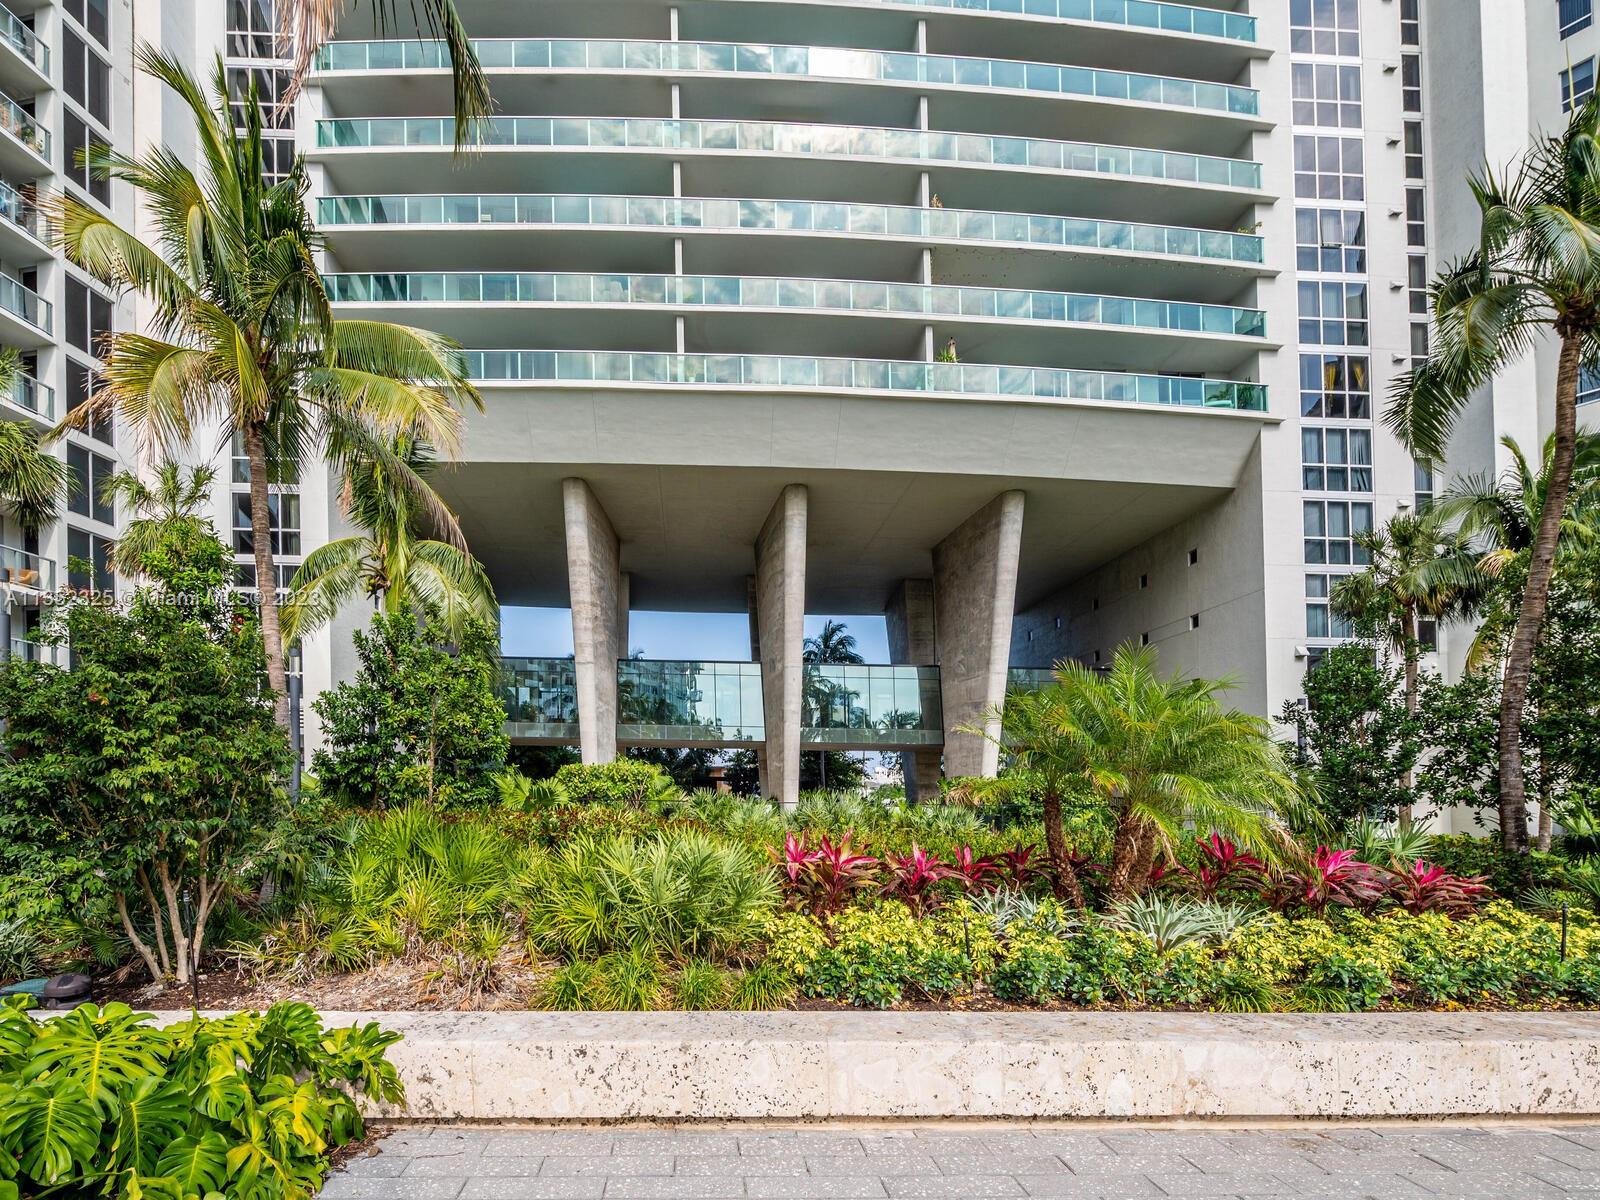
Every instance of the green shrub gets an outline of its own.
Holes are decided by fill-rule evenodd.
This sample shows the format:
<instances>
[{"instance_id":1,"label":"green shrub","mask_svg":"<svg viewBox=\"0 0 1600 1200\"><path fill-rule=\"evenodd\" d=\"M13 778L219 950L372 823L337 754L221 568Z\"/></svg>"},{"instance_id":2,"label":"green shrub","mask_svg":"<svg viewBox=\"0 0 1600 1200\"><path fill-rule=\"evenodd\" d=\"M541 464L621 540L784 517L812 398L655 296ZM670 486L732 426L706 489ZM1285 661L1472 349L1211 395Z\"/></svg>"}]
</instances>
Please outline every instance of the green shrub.
<instances>
[{"instance_id":1,"label":"green shrub","mask_svg":"<svg viewBox=\"0 0 1600 1200\"><path fill-rule=\"evenodd\" d=\"M610 950L595 961L595 994L598 1008L610 1011L650 1011L657 1008L664 991L664 968L655 950L646 944Z\"/></svg>"},{"instance_id":2,"label":"green shrub","mask_svg":"<svg viewBox=\"0 0 1600 1200\"><path fill-rule=\"evenodd\" d=\"M791 1001L797 990L795 979L772 962L763 962L753 968L739 974L732 988L729 1007L743 1011L762 1011L780 1008Z\"/></svg>"},{"instance_id":3,"label":"green shrub","mask_svg":"<svg viewBox=\"0 0 1600 1200\"><path fill-rule=\"evenodd\" d=\"M1071 956L1061 938L1049 934L1026 931L1007 941L999 964L990 980L991 987L999 998L1015 1002L1041 1004L1060 998L1075 972Z\"/></svg>"},{"instance_id":4,"label":"green shrub","mask_svg":"<svg viewBox=\"0 0 1600 1200\"><path fill-rule=\"evenodd\" d=\"M669 776L656 765L625 758L602 764L568 764L558 768L553 783L573 802L640 805L650 801L661 801L676 798L679 793Z\"/></svg>"},{"instance_id":5,"label":"green shrub","mask_svg":"<svg viewBox=\"0 0 1600 1200\"><path fill-rule=\"evenodd\" d=\"M746 847L725 842L697 829L670 829L648 837L580 837L532 868L524 885L530 931L537 945L568 958L589 957L622 947L647 947L672 959L732 952L754 937L777 902L777 885L765 860Z\"/></svg>"},{"instance_id":6,"label":"green shrub","mask_svg":"<svg viewBox=\"0 0 1600 1200\"><path fill-rule=\"evenodd\" d=\"M541 1008L557 1011L586 1011L601 1008L599 970L593 961L580 960L560 967L545 980L536 998L536 1005Z\"/></svg>"},{"instance_id":7,"label":"green shrub","mask_svg":"<svg viewBox=\"0 0 1600 1200\"><path fill-rule=\"evenodd\" d=\"M715 1010L727 1007L731 989L729 975L714 963L692 958L679 969L673 987L675 1007L687 1011Z\"/></svg>"},{"instance_id":8,"label":"green shrub","mask_svg":"<svg viewBox=\"0 0 1600 1200\"><path fill-rule=\"evenodd\" d=\"M270 1200L305 1197L317 1190L327 1172L328 1150L364 1136L357 1095L399 1104L404 1090L384 1053L400 1036L368 1025L328 1031L314 1011L302 1004L280 1004L265 1012L210 1019L198 1017L159 1029L124 1005L82 1006L71 1013L38 1023L25 1014L25 1004L13 998L0 1005L0 1184L0 1194L149 1197L237 1196Z\"/></svg>"},{"instance_id":9,"label":"green shrub","mask_svg":"<svg viewBox=\"0 0 1600 1200\"><path fill-rule=\"evenodd\" d=\"M1497 838L1465 835L1435 837L1429 846L1428 861L1454 875L1467 877L1484 875L1495 894L1502 896L1516 895L1530 888L1561 886L1564 861L1559 855L1534 851L1525 855L1504 853Z\"/></svg>"}]
</instances>

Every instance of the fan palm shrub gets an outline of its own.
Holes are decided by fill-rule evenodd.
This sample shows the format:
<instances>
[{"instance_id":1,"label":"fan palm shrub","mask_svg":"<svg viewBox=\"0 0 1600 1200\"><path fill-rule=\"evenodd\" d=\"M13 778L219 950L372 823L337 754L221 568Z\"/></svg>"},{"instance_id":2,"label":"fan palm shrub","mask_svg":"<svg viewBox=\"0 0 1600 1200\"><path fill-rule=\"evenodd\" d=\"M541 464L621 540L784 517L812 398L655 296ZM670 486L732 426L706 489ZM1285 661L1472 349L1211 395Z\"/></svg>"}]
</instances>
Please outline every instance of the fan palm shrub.
<instances>
[{"instance_id":1,"label":"fan palm shrub","mask_svg":"<svg viewBox=\"0 0 1600 1200\"><path fill-rule=\"evenodd\" d=\"M1432 332L1429 358L1396 380L1385 422L1419 459L1443 460L1456 420L1474 395L1505 366L1525 356L1552 334L1559 345L1554 391L1554 421L1548 478L1528 554L1526 580L1505 654L1498 737L1499 812L1502 842L1508 851L1527 853L1528 837L1521 732L1534 658L1547 608L1561 530L1572 489L1577 448L1577 396L1582 366L1600 360L1600 102L1592 97L1575 111L1559 136L1539 138L1515 168L1500 176L1486 169L1468 181L1482 216L1478 246L1443 270L1431 286Z\"/></svg>"},{"instance_id":2,"label":"fan palm shrub","mask_svg":"<svg viewBox=\"0 0 1600 1200\"><path fill-rule=\"evenodd\" d=\"M201 515L209 505L217 471L205 465L187 469L168 459L158 465L150 481L135 472L117 472L107 484L108 499L117 499L125 510L139 514L128 522L113 546L109 560L113 569L126 576L143 576L156 555L173 543L190 544L199 539L215 539L217 535L210 521Z\"/></svg>"},{"instance_id":3,"label":"fan palm shrub","mask_svg":"<svg viewBox=\"0 0 1600 1200\"><path fill-rule=\"evenodd\" d=\"M778 905L777 885L761 856L745 846L725 842L697 829L668 829L648 838L579 836L532 869L525 885L531 938L540 948L572 959L593 957L618 949L643 947L672 959L729 953L755 936L763 919Z\"/></svg>"},{"instance_id":4,"label":"fan palm shrub","mask_svg":"<svg viewBox=\"0 0 1600 1200\"><path fill-rule=\"evenodd\" d=\"M187 444L201 427L216 422L225 437L239 436L248 462L251 536L267 666L279 726L289 727L283 642L276 593L269 485L319 451L341 466L360 453L384 459L395 482L425 499L431 492L388 448L388 440L403 434L452 452L458 441L460 405L480 403L455 344L428 331L383 322L335 320L314 259L318 240L304 202L309 180L299 158L281 183L268 183L258 98L253 86L244 106L245 129L236 133L221 57L213 64L209 94L177 58L141 45L137 64L178 96L192 117L200 172L193 171L171 150L159 146L136 158L96 145L86 155L90 170L134 186L157 234L149 245L89 203L62 193L48 203L57 242L70 262L110 288L136 292L153 312L148 333L114 332L100 351L105 363L99 388L61 423L76 428L116 415L159 449Z\"/></svg>"},{"instance_id":5,"label":"fan palm shrub","mask_svg":"<svg viewBox=\"0 0 1600 1200\"><path fill-rule=\"evenodd\" d=\"M1229 682L1159 676L1153 648L1120 647L1106 673L1068 661L1057 665L1053 683L1032 693L1013 693L995 717L1000 727L999 743L1020 767L1037 773L1045 788L1045 831L1052 864L1066 894L1081 908L1085 902L1061 824L1061 797L1085 787L1111 812L1115 823L1108 888L1112 900L1125 900L1146 890L1159 855L1171 853L1187 823L1210 829L1267 858L1275 857L1288 839L1287 815L1306 820L1300 785L1262 718L1223 707L1217 698Z\"/></svg>"}]
</instances>

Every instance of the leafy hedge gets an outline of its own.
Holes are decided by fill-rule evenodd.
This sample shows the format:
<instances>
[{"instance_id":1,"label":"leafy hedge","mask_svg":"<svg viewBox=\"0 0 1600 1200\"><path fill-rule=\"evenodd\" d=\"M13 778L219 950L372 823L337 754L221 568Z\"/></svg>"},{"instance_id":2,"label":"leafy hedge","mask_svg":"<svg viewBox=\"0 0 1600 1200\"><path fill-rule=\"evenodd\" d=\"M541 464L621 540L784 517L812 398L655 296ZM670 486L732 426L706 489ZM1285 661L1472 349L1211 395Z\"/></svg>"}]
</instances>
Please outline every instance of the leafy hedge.
<instances>
[{"instance_id":1,"label":"leafy hedge","mask_svg":"<svg viewBox=\"0 0 1600 1200\"><path fill-rule=\"evenodd\" d=\"M1226 933L1210 936L1194 933L1160 941L1150 933L1092 917L1072 917L1052 900L1025 903L1021 914L992 904L988 913L963 898L922 919L897 902L846 910L829 920L790 910L775 917L768 926L769 957L793 974L803 995L883 1008L912 997L945 998L982 981L1002 1000L1028 1004L1179 1006L1234 1010L1358 1011L1383 1005L1435 1007L1567 1003L1600 1005L1600 925L1586 918L1571 927L1564 961L1558 925L1498 900L1468 919L1396 910L1373 916L1343 909L1327 917L1235 913Z\"/></svg>"},{"instance_id":2,"label":"leafy hedge","mask_svg":"<svg viewBox=\"0 0 1600 1200\"><path fill-rule=\"evenodd\" d=\"M401 1037L372 1025L329 1030L306 1004L282 1003L263 1013L242 1013L219 1019L196 1018L161 1028L123 1004L87 1005L52 1020L36 1021L25 1012L29 1001L11 997L0 1006L0 1200L47 1194L112 1196L127 1200L291 1200L313 1195L326 1175L329 1148L360 1138L364 1131L355 1095L400 1103L404 1089L384 1052Z\"/></svg>"}]
</instances>

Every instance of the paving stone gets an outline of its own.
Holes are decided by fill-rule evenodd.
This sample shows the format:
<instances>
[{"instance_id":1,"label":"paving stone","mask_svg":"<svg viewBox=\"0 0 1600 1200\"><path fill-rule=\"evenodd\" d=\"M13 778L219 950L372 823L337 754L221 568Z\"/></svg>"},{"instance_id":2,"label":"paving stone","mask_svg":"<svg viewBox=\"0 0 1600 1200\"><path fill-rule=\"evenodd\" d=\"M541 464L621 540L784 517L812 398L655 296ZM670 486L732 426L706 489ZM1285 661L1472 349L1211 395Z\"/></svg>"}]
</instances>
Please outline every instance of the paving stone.
<instances>
[{"instance_id":1,"label":"paving stone","mask_svg":"<svg viewBox=\"0 0 1600 1200\"><path fill-rule=\"evenodd\" d=\"M459 1200L597 1200L604 1195L607 1181L598 1178L590 1179L571 1178L566 1179L508 1178L469 1180Z\"/></svg>"},{"instance_id":2,"label":"paving stone","mask_svg":"<svg viewBox=\"0 0 1600 1200\"><path fill-rule=\"evenodd\" d=\"M604 1195L607 1200L725 1200L748 1195L743 1178L689 1177L663 1177L644 1176L631 1178L612 1178L607 1180Z\"/></svg>"},{"instance_id":3,"label":"paving stone","mask_svg":"<svg viewBox=\"0 0 1600 1200\"><path fill-rule=\"evenodd\" d=\"M1563 1194L1561 1188L1526 1172L1517 1170L1458 1172L1431 1172L1414 1170L1406 1172L1404 1177L1435 1193L1446 1193L1457 1196L1480 1196L1519 1200L1524 1197L1558 1197Z\"/></svg>"},{"instance_id":4,"label":"paving stone","mask_svg":"<svg viewBox=\"0 0 1600 1200\"><path fill-rule=\"evenodd\" d=\"M1153 1181L1141 1176L1128 1176L1111 1179L1101 1176L1053 1174L1044 1176L1021 1175L1017 1177L1029 1197L1065 1197L1080 1198L1110 1196L1137 1198L1159 1198L1167 1195Z\"/></svg>"},{"instance_id":5,"label":"paving stone","mask_svg":"<svg viewBox=\"0 0 1600 1200\"><path fill-rule=\"evenodd\" d=\"M932 1157L919 1154L867 1154L838 1156L818 1155L805 1155L809 1171L815 1175L829 1176L844 1175L860 1175L890 1177L913 1175L935 1176L940 1173Z\"/></svg>"},{"instance_id":6,"label":"paving stone","mask_svg":"<svg viewBox=\"0 0 1600 1200\"><path fill-rule=\"evenodd\" d=\"M739 1134L730 1133L618 1131L614 1134L616 1141L612 1153L635 1155L665 1154L674 1156L691 1154L730 1155L739 1153Z\"/></svg>"},{"instance_id":7,"label":"paving stone","mask_svg":"<svg viewBox=\"0 0 1600 1200\"><path fill-rule=\"evenodd\" d=\"M1012 1175L980 1176L898 1177L884 1180L890 1198L951 1198L955 1200L974 1200L978 1198L1019 1197L1026 1195L1022 1186Z\"/></svg>"},{"instance_id":8,"label":"paving stone","mask_svg":"<svg viewBox=\"0 0 1600 1200\"><path fill-rule=\"evenodd\" d=\"M603 1155L612 1153L615 1139L611 1131L508 1131L486 1141L481 1151L485 1158L505 1156L527 1156L540 1157L559 1154Z\"/></svg>"},{"instance_id":9,"label":"paving stone","mask_svg":"<svg viewBox=\"0 0 1600 1200\"><path fill-rule=\"evenodd\" d=\"M752 1156L767 1155L786 1157L798 1154L835 1155L864 1154L865 1150L858 1136L822 1132L781 1131L757 1136L739 1136L739 1154Z\"/></svg>"},{"instance_id":10,"label":"paving stone","mask_svg":"<svg viewBox=\"0 0 1600 1200\"><path fill-rule=\"evenodd\" d=\"M591 1176L608 1177L669 1176L675 1174L675 1158L669 1154L630 1154L612 1155L552 1155L544 1159L540 1172L541 1177L574 1177Z\"/></svg>"},{"instance_id":11,"label":"paving stone","mask_svg":"<svg viewBox=\"0 0 1600 1200\"><path fill-rule=\"evenodd\" d=\"M1068 1173L1069 1169L1063 1160L1057 1156L1046 1154L1026 1154L1004 1155L984 1153L953 1153L935 1152L932 1156L941 1173L949 1175L1049 1174L1053 1172Z\"/></svg>"},{"instance_id":12,"label":"paving stone","mask_svg":"<svg viewBox=\"0 0 1600 1200\"><path fill-rule=\"evenodd\" d=\"M806 1159L798 1155L788 1157L740 1155L692 1155L677 1157L675 1173L681 1176L724 1176L733 1177L805 1176L809 1174Z\"/></svg>"},{"instance_id":13,"label":"paving stone","mask_svg":"<svg viewBox=\"0 0 1600 1200\"><path fill-rule=\"evenodd\" d=\"M888 1195L883 1181L878 1178L844 1176L820 1177L807 1175L800 1177L771 1177L749 1178L745 1179L746 1195L764 1200L874 1200L881 1200Z\"/></svg>"},{"instance_id":14,"label":"paving stone","mask_svg":"<svg viewBox=\"0 0 1600 1200\"><path fill-rule=\"evenodd\" d=\"M462 1178L419 1178L406 1180L401 1177L388 1178L354 1177L337 1173L329 1179L319 1195L326 1200L452 1200L461 1192L466 1181Z\"/></svg>"}]
</instances>

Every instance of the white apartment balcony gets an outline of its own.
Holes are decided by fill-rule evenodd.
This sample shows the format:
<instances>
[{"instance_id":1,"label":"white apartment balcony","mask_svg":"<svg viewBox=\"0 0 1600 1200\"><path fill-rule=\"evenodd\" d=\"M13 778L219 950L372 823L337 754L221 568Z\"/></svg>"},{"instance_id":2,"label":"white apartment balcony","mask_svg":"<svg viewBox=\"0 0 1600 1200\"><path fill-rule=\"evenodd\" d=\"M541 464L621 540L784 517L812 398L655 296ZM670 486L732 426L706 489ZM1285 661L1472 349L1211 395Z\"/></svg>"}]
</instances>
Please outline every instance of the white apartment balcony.
<instances>
[{"instance_id":1,"label":"white apartment balcony","mask_svg":"<svg viewBox=\"0 0 1600 1200\"><path fill-rule=\"evenodd\" d=\"M41 428L54 426L56 419L56 401L54 388L28 375L18 375L9 393L0 393L0 419L13 420L26 420Z\"/></svg>"},{"instance_id":2,"label":"white apartment balcony","mask_svg":"<svg viewBox=\"0 0 1600 1200\"><path fill-rule=\"evenodd\" d=\"M51 173L51 141L49 131L42 125L12 97L0 91L0 175L15 180L32 180Z\"/></svg>"},{"instance_id":3,"label":"white apartment balcony","mask_svg":"<svg viewBox=\"0 0 1600 1200\"><path fill-rule=\"evenodd\" d=\"M465 162L454 156L454 122L444 117L331 119L319 122L307 154L326 168L331 190L351 195L408 192L419 180L450 169L482 190L513 192L524 187L531 172L560 181L571 190L655 196L672 192L672 162L681 162L683 189L690 194L834 198L902 205L915 194L921 173L928 172L933 190L950 207L983 209L1003 194L1009 206L1032 212L1164 223L1181 214L1185 222L1215 228L1239 223L1254 205L1272 200L1262 189L1261 164L1241 159L1084 142L882 127L763 121L531 116L494 118L477 131L475 152Z\"/></svg>"},{"instance_id":4,"label":"white apartment balcony","mask_svg":"<svg viewBox=\"0 0 1600 1200\"><path fill-rule=\"evenodd\" d=\"M43 346L52 343L53 310L49 302L8 275L0 275L0 344L21 347Z\"/></svg>"},{"instance_id":5,"label":"white apartment balcony","mask_svg":"<svg viewBox=\"0 0 1600 1200\"><path fill-rule=\"evenodd\" d=\"M756 252L769 274L894 277L908 272L907 248L936 247L942 281L953 284L979 284L1001 277L1014 286L1052 286L1069 270L1076 285L1088 291L1135 287L1142 295L1206 301L1232 301L1253 278L1272 273L1264 264L1261 237L1221 231L1021 213L795 200L559 195L458 194L322 197L317 219L342 270L357 271L402 265L417 270L443 269L465 262L494 262L508 268L567 266L607 270L672 269L674 238L685 241L684 271L693 274L734 274Z\"/></svg>"},{"instance_id":6,"label":"white apartment balcony","mask_svg":"<svg viewBox=\"0 0 1600 1200\"><path fill-rule=\"evenodd\" d=\"M335 274L326 277L330 299L351 315L382 315L435 329L470 347L515 344L530 337L530 314L537 313L537 337L550 348L629 349L671 346L674 316L690 317L697 343L720 351L796 354L822 346L854 357L907 358L929 325L940 342L953 337L970 355L989 362L1098 369L1153 368L1178 372L1223 372L1241 369L1266 347L1264 315L1259 309L1075 293L837 279L614 274L419 272L402 274Z\"/></svg>"},{"instance_id":7,"label":"white apartment balcony","mask_svg":"<svg viewBox=\"0 0 1600 1200\"><path fill-rule=\"evenodd\" d=\"M46 593L54 590L56 583L56 565L53 560L8 545L0 545L0 597L16 590L29 593Z\"/></svg>"},{"instance_id":8,"label":"white apartment balcony","mask_svg":"<svg viewBox=\"0 0 1600 1200\"><path fill-rule=\"evenodd\" d=\"M20 17L6 7L0 5L0 88L19 95L29 95L51 87L49 48Z\"/></svg>"},{"instance_id":9,"label":"white apartment balcony","mask_svg":"<svg viewBox=\"0 0 1600 1200\"><path fill-rule=\"evenodd\" d=\"M1148 0L630 0L625 5L549 0L534 10L477 0L461 0L460 6L469 29L479 37L580 36L596 31L595 9L604 7L603 29L608 36L639 41L670 35L670 9L676 9L680 39L727 42L756 41L800 43L822 38L831 43L903 49L912 46L918 21L926 23L928 50L1018 59L1070 57L1102 66L1232 80L1252 60L1270 53L1258 40L1255 18L1245 13ZM341 28L345 37L385 37L358 8Z\"/></svg>"},{"instance_id":10,"label":"white apartment balcony","mask_svg":"<svg viewBox=\"0 0 1600 1200\"><path fill-rule=\"evenodd\" d=\"M0 261L19 264L29 264L44 261L53 255L44 240L45 232L43 215L31 199L0 180Z\"/></svg>"},{"instance_id":11,"label":"white apartment balcony","mask_svg":"<svg viewBox=\"0 0 1600 1200\"><path fill-rule=\"evenodd\" d=\"M549 103L551 81L560 79L567 108L602 116L670 112L671 85L682 86L682 110L694 116L763 115L800 111L822 121L868 121L880 125L912 124L919 96L927 97L930 127L1033 137L1048 133L1089 134L1131 144L1224 154L1236 152L1252 132L1272 127L1260 114L1258 93L1247 87L1187 78L1045 63L820 46L572 39L480 39L474 44L492 81L497 102L512 112L537 112ZM424 115L448 110L451 76L442 45L431 41L332 42L320 53L318 78L332 110L342 115Z\"/></svg>"}]
</instances>

